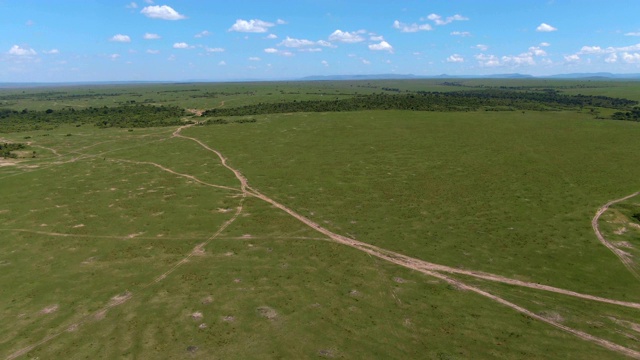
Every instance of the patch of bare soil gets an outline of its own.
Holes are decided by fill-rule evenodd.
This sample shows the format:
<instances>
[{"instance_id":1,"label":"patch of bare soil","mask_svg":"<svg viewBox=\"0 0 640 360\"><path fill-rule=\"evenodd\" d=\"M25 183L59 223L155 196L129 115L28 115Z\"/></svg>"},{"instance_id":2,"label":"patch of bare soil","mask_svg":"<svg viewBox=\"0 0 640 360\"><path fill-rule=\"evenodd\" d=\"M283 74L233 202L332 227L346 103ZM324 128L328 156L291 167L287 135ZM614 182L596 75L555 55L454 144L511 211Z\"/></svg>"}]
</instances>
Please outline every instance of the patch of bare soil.
<instances>
[{"instance_id":1,"label":"patch of bare soil","mask_svg":"<svg viewBox=\"0 0 640 360\"><path fill-rule=\"evenodd\" d=\"M205 254L204 243L197 245L193 250L192 252L194 256L204 256Z\"/></svg>"},{"instance_id":2,"label":"patch of bare soil","mask_svg":"<svg viewBox=\"0 0 640 360\"><path fill-rule=\"evenodd\" d=\"M132 293L128 291L126 291L123 293L115 296L111 298L108 306L111 307L122 304L123 303L127 301L132 297Z\"/></svg>"},{"instance_id":3,"label":"patch of bare soil","mask_svg":"<svg viewBox=\"0 0 640 360\"><path fill-rule=\"evenodd\" d=\"M86 265L91 264L95 262L95 257L91 257L83 261L82 262L81 264Z\"/></svg>"},{"instance_id":4,"label":"patch of bare soil","mask_svg":"<svg viewBox=\"0 0 640 360\"><path fill-rule=\"evenodd\" d=\"M94 319L99 321L100 320L104 319L106 317L107 309L102 309L94 314Z\"/></svg>"},{"instance_id":5,"label":"patch of bare soil","mask_svg":"<svg viewBox=\"0 0 640 360\"><path fill-rule=\"evenodd\" d=\"M634 247L632 244L626 241L618 241L613 244L617 247L619 247L633 249Z\"/></svg>"},{"instance_id":6,"label":"patch of bare soil","mask_svg":"<svg viewBox=\"0 0 640 360\"><path fill-rule=\"evenodd\" d=\"M270 307L266 306L262 306L258 308L257 307L258 314L262 317L266 318L270 320L275 320L278 316L278 315L277 311Z\"/></svg>"},{"instance_id":7,"label":"patch of bare soil","mask_svg":"<svg viewBox=\"0 0 640 360\"><path fill-rule=\"evenodd\" d=\"M201 302L201 303L207 305L205 304L209 304L213 302L213 297L209 295L210 296L205 297Z\"/></svg>"},{"instance_id":8,"label":"patch of bare soil","mask_svg":"<svg viewBox=\"0 0 640 360\"><path fill-rule=\"evenodd\" d=\"M193 320L199 320L203 318L203 316L202 312L195 312L190 315Z\"/></svg>"},{"instance_id":9,"label":"patch of bare soil","mask_svg":"<svg viewBox=\"0 0 640 360\"><path fill-rule=\"evenodd\" d=\"M637 229L640 229L640 224L634 223L628 223L628 225Z\"/></svg>"},{"instance_id":10,"label":"patch of bare soil","mask_svg":"<svg viewBox=\"0 0 640 360\"><path fill-rule=\"evenodd\" d=\"M205 329L207 328L207 324L206 323L202 323L197 327L200 329Z\"/></svg>"},{"instance_id":11,"label":"patch of bare soil","mask_svg":"<svg viewBox=\"0 0 640 360\"><path fill-rule=\"evenodd\" d=\"M620 235L624 234L627 230L627 228L626 227L622 227L614 231L614 234L619 235Z\"/></svg>"},{"instance_id":12,"label":"patch of bare soil","mask_svg":"<svg viewBox=\"0 0 640 360\"><path fill-rule=\"evenodd\" d=\"M227 252L223 255L228 256L233 256L234 254L234 252L230 251L228 252Z\"/></svg>"},{"instance_id":13,"label":"patch of bare soil","mask_svg":"<svg viewBox=\"0 0 640 360\"><path fill-rule=\"evenodd\" d=\"M225 322L233 322L235 321L235 317L233 316L225 316L221 319Z\"/></svg>"},{"instance_id":14,"label":"patch of bare soil","mask_svg":"<svg viewBox=\"0 0 640 360\"><path fill-rule=\"evenodd\" d=\"M397 283L405 283L406 281L406 280L400 277L395 277L393 280Z\"/></svg>"},{"instance_id":15,"label":"patch of bare soil","mask_svg":"<svg viewBox=\"0 0 640 360\"><path fill-rule=\"evenodd\" d=\"M557 323L563 323L565 319L559 313L552 311L543 311L538 314L544 318Z\"/></svg>"},{"instance_id":16,"label":"patch of bare soil","mask_svg":"<svg viewBox=\"0 0 640 360\"><path fill-rule=\"evenodd\" d=\"M53 305L48 306L41 310L40 313L43 314L49 314L53 313L57 311L59 307L57 304L53 304Z\"/></svg>"},{"instance_id":17,"label":"patch of bare soil","mask_svg":"<svg viewBox=\"0 0 640 360\"><path fill-rule=\"evenodd\" d=\"M79 327L79 325L77 324L73 324L69 326L66 330L68 332L75 332Z\"/></svg>"},{"instance_id":18,"label":"patch of bare soil","mask_svg":"<svg viewBox=\"0 0 640 360\"><path fill-rule=\"evenodd\" d=\"M72 227L74 228L81 228L85 226L84 224L78 224L74 226Z\"/></svg>"},{"instance_id":19,"label":"patch of bare soil","mask_svg":"<svg viewBox=\"0 0 640 360\"><path fill-rule=\"evenodd\" d=\"M205 110L201 109L186 109L187 112L194 114L194 115L199 117L202 116L202 115Z\"/></svg>"},{"instance_id":20,"label":"patch of bare soil","mask_svg":"<svg viewBox=\"0 0 640 360\"><path fill-rule=\"evenodd\" d=\"M226 213L232 211L232 209L226 208L218 208L217 211L221 213Z\"/></svg>"},{"instance_id":21,"label":"patch of bare soil","mask_svg":"<svg viewBox=\"0 0 640 360\"><path fill-rule=\"evenodd\" d=\"M330 358L334 358L336 356L335 354L335 350L329 349L321 349L323 350L319 350L318 355L322 357Z\"/></svg>"}]
</instances>

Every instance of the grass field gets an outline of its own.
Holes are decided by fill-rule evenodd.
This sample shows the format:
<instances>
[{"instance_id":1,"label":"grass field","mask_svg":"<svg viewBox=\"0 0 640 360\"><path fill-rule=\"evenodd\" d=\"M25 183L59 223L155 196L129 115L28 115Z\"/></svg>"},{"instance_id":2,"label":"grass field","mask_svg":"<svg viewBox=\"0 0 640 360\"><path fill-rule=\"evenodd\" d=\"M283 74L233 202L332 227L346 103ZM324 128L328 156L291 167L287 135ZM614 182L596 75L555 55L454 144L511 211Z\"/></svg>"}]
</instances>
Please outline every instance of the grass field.
<instances>
[{"instance_id":1,"label":"grass field","mask_svg":"<svg viewBox=\"0 0 640 360\"><path fill-rule=\"evenodd\" d=\"M23 158L0 161L0 319L0 356L4 358L246 358L611 359L640 357L640 279L634 275L640 242L639 196L616 202L594 220L613 251L599 241L591 222L601 206L639 190L638 143L640 128L636 122L596 120L584 112L464 112L364 111L360 112L259 115L254 123L138 129L100 129L87 125L0 135L3 141L29 142ZM103 99L68 99L54 106L101 106L113 100L149 99L197 109L251 104L263 101L318 99L329 93L379 92L381 88L460 90L434 81L361 82L165 85L101 88ZM35 99L32 94L47 91L87 94L88 88L26 90L24 99L10 98L24 90L6 90L5 106L50 109L53 100ZM637 97L637 83L594 82L603 88L587 88L597 95ZM468 81L465 86L542 86L537 82ZM569 92L593 82L557 82L553 85ZM209 98L190 98L186 94L220 93Z\"/></svg>"}]
</instances>

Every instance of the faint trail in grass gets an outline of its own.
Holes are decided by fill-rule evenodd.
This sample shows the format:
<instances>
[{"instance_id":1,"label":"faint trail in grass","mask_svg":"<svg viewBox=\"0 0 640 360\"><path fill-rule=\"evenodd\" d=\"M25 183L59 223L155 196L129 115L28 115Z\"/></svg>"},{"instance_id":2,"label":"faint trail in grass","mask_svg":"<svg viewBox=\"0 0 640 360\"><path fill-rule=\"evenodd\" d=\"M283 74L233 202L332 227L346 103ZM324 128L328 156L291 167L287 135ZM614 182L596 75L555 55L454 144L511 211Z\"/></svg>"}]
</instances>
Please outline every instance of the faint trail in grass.
<instances>
[{"instance_id":1,"label":"faint trail in grass","mask_svg":"<svg viewBox=\"0 0 640 360\"><path fill-rule=\"evenodd\" d=\"M599 241L618 257L621 262L634 277L638 280L640 280L640 274L636 271L634 263L630 256L616 247L604 237L599 227L599 218L608 210L610 206L634 197L640 194L640 192L636 192L632 194L619 199L611 200L600 208L599 208L591 222L592 227Z\"/></svg>"},{"instance_id":2,"label":"faint trail in grass","mask_svg":"<svg viewBox=\"0 0 640 360\"><path fill-rule=\"evenodd\" d=\"M515 310L525 315L546 323L580 338L608 349L640 360L640 352L622 346L609 341L569 327L538 315L522 307L490 293L439 273L439 271L450 273L466 275L479 278L513 285L522 286L595 301L640 309L640 304L609 299L575 292L568 290L508 278L497 275L473 271L469 271L431 263L386 250L340 235L336 234L270 198L249 186L246 178L237 170L228 165L223 155L218 151L211 148L197 139L181 135L180 131L189 125L178 128L172 136L188 139L196 142L206 149L216 154L226 168L232 171L241 184L242 191L246 195L250 195L266 201L319 232L324 234L336 242L355 248L382 259L422 273L436 277L461 288L474 292Z\"/></svg>"}]
</instances>

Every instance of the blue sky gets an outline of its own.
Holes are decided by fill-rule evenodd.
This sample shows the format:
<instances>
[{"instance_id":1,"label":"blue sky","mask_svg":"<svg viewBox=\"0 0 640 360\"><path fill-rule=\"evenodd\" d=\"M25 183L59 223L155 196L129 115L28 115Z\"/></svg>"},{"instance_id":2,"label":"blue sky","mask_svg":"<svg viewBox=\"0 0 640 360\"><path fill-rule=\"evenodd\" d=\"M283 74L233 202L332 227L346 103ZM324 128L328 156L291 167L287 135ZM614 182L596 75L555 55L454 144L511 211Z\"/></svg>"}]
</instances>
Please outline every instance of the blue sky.
<instances>
[{"instance_id":1,"label":"blue sky","mask_svg":"<svg viewBox=\"0 0 640 360\"><path fill-rule=\"evenodd\" d=\"M582 72L640 73L640 0L454 0L446 1L274 0L270 1L140 0L0 0L0 82L143 81L175 81L201 79L221 81L243 79L288 79L314 75L369 74L478 75L516 72L535 75Z\"/></svg>"}]
</instances>

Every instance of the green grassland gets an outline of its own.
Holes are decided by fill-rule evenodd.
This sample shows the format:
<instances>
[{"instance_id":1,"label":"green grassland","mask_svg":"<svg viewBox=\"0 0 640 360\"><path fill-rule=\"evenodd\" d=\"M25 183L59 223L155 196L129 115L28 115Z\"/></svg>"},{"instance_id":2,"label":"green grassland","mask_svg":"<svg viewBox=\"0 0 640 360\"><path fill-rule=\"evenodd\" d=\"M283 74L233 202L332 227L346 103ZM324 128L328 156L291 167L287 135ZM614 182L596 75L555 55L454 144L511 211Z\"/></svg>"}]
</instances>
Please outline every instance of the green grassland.
<instances>
[{"instance_id":1,"label":"green grassland","mask_svg":"<svg viewBox=\"0 0 640 360\"><path fill-rule=\"evenodd\" d=\"M557 111L473 111L467 112L373 111L251 115L256 121L215 125L126 129L64 124L41 130L0 134L1 141L26 144L18 158L0 161L0 357L9 359L96 358L265 358L586 359L619 359L622 355L449 282L398 265L338 243L243 189L235 176L207 146L221 152L230 167L240 170L253 188L332 232L418 259L459 269L479 271L620 301L639 302L640 283L596 237L590 221L606 202L640 191L638 157L639 122L597 119L584 109ZM562 92L639 99L639 83L620 82L457 80L426 80L208 84L167 84L1 90L0 107L36 110L112 106L130 103L173 105L186 109L227 108L267 102L333 99L380 92L453 91L483 87L554 88ZM498 283L460 274L447 276L490 293L551 321L640 352L640 310L541 290ZM604 236L632 256L640 256L640 201L637 196L612 206L599 220ZM191 114L182 121L207 121Z\"/></svg>"}]
</instances>

